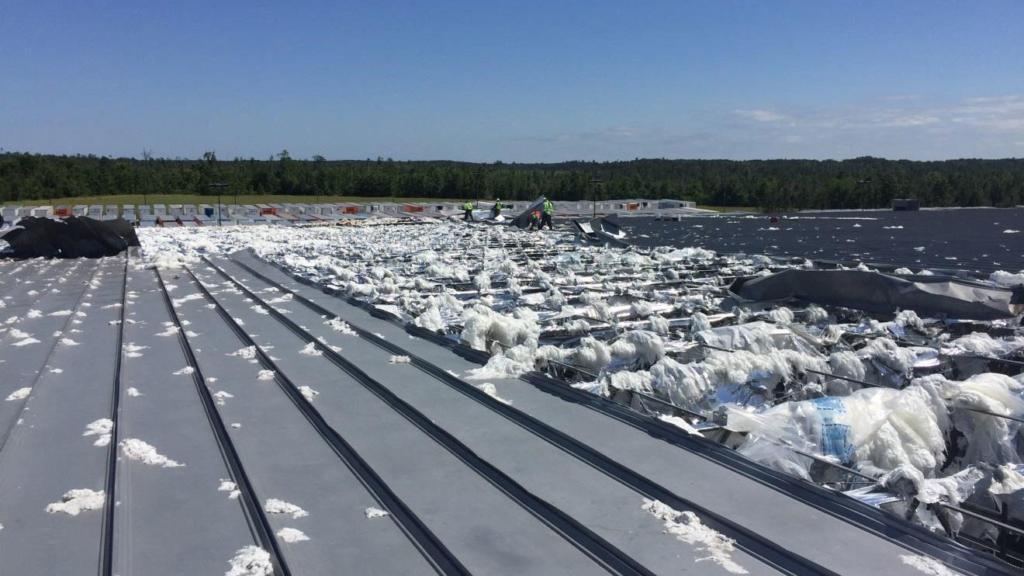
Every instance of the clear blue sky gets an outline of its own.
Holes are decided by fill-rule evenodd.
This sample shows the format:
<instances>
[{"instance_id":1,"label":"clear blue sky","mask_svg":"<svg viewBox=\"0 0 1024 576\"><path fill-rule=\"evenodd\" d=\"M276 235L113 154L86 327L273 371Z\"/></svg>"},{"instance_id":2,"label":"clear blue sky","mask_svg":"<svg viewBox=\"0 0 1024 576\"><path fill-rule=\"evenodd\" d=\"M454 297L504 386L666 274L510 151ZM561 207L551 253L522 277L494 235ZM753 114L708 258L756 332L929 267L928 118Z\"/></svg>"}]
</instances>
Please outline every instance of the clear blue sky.
<instances>
[{"instance_id":1,"label":"clear blue sky","mask_svg":"<svg viewBox=\"0 0 1024 576\"><path fill-rule=\"evenodd\" d=\"M196 157L211 149L221 158L266 157L287 148L294 157L496 160L511 161L609 160L642 157L697 158L842 158L871 155L893 158L1024 157L1024 0L746 1L559 2L501 1L242 2L238 0L158 2L4 0L0 13L0 148L11 151L139 156L144 148L161 157Z\"/></svg>"}]
</instances>

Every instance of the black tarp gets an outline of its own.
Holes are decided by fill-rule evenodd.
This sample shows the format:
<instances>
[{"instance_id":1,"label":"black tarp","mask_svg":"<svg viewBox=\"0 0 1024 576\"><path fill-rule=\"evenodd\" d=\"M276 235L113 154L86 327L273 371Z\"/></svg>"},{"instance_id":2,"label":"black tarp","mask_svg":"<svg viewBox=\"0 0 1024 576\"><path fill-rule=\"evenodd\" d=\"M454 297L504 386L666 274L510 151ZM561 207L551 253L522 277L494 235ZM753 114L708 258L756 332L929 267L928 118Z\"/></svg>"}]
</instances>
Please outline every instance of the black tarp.
<instances>
[{"instance_id":1,"label":"black tarp","mask_svg":"<svg viewBox=\"0 0 1024 576\"><path fill-rule=\"evenodd\" d=\"M130 246L138 246L139 242L132 225L123 219L107 220L101 221L86 217L71 216L65 219L57 220L46 218L27 217L20 220L15 227L0 238L11 246L4 254L16 258L49 257L56 258L68 258L113 256L125 250Z\"/></svg>"},{"instance_id":2,"label":"black tarp","mask_svg":"<svg viewBox=\"0 0 1024 576\"><path fill-rule=\"evenodd\" d=\"M729 287L731 292L744 300L761 302L795 300L822 305L838 306L879 313L892 313L898 310L912 310L922 316L983 320L990 320L1012 317L1011 302L1020 298L1024 287L1019 287L1015 290L995 287L977 282L938 276L894 276L872 271L850 270L828 270L824 271L791 269L766 276L739 278Z\"/></svg>"}]
</instances>

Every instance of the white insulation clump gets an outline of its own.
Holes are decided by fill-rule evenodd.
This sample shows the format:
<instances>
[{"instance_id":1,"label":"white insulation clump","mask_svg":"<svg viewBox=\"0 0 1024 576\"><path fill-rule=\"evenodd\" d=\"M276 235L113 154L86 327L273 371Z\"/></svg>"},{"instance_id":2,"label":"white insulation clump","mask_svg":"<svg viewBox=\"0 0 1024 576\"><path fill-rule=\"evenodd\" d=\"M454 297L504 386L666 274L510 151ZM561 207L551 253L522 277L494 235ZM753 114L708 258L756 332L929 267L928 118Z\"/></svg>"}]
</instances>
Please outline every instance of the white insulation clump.
<instances>
[{"instance_id":1,"label":"white insulation clump","mask_svg":"<svg viewBox=\"0 0 1024 576\"><path fill-rule=\"evenodd\" d=\"M367 519L373 519L385 517L390 513L386 511L372 506L365 509L365 515Z\"/></svg>"},{"instance_id":2,"label":"white insulation clump","mask_svg":"<svg viewBox=\"0 0 1024 576\"><path fill-rule=\"evenodd\" d=\"M663 522L665 532L674 536L679 540L695 548L699 555L694 561L712 561L731 574L748 574L747 570L731 559L731 555L735 548L735 540L727 537L704 524L696 514L690 511L680 512L657 500L644 499L643 509Z\"/></svg>"},{"instance_id":3,"label":"white insulation clump","mask_svg":"<svg viewBox=\"0 0 1024 576\"><path fill-rule=\"evenodd\" d=\"M593 337L583 337L577 347L573 349L567 349L554 346L543 346L539 348L536 354L537 359L541 361L548 360L555 360L568 363L585 369L592 373L596 373L603 369L611 363L612 357L610 347L605 343Z\"/></svg>"},{"instance_id":4,"label":"white insulation clump","mask_svg":"<svg viewBox=\"0 0 1024 576\"><path fill-rule=\"evenodd\" d=\"M901 497L904 502L909 502L912 498L923 504L933 504L942 502L958 506L974 494L977 484L985 478L985 473L977 468L969 467L950 476L939 478L927 478L918 470L905 464L885 474L878 479L878 485ZM934 526L933 515L920 510L915 510L915 515L921 522L937 531L941 531L941 526ZM958 513L952 513L947 516L948 522L954 532L958 532L963 524L963 517Z\"/></svg>"},{"instance_id":5,"label":"white insulation clump","mask_svg":"<svg viewBox=\"0 0 1024 576\"><path fill-rule=\"evenodd\" d=\"M335 331L347 335L357 335L350 325L344 321L337 318L334 318L324 322Z\"/></svg>"},{"instance_id":6,"label":"white insulation clump","mask_svg":"<svg viewBox=\"0 0 1024 576\"><path fill-rule=\"evenodd\" d=\"M177 335L180 330L177 326L171 325L166 326L164 331L156 334L158 336L164 337L168 337Z\"/></svg>"},{"instance_id":7,"label":"white insulation clump","mask_svg":"<svg viewBox=\"0 0 1024 576\"><path fill-rule=\"evenodd\" d=\"M871 340L866 346L857 352L858 356L863 359L876 361L885 367L901 374L910 374L917 356L912 350L899 346L891 339L883 337Z\"/></svg>"},{"instance_id":8,"label":"white insulation clump","mask_svg":"<svg viewBox=\"0 0 1024 576\"><path fill-rule=\"evenodd\" d=\"M492 383L486 382L476 387L489 396L505 404L511 404L511 402L499 396L496 386Z\"/></svg>"},{"instance_id":9,"label":"white insulation clump","mask_svg":"<svg viewBox=\"0 0 1024 576\"><path fill-rule=\"evenodd\" d=\"M53 514L56 513L64 513L72 516L76 516L82 512L87 511L100 509L104 506L105 496L104 491L96 491L89 489L73 489L64 494L61 501L53 503L47 505L46 512Z\"/></svg>"},{"instance_id":10,"label":"white insulation clump","mask_svg":"<svg viewBox=\"0 0 1024 576\"><path fill-rule=\"evenodd\" d=\"M229 356L237 357L248 360L253 360L256 356L256 346L247 346L240 349L234 352L227 354Z\"/></svg>"},{"instance_id":11,"label":"white insulation clump","mask_svg":"<svg viewBox=\"0 0 1024 576\"><path fill-rule=\"evenodd\" d=\"M965 453L961 460L968 463L985 462L996 464L1021 461L1016 446L1016 438L1021 428L1020 422L990 416L972 410L979 410L1024 419L1024 384L1002 374L986 373L976 375L947 389L947 395L952 410L952 419L957 429L965 435Z\"/></svg>"},{"instance_id":12,"label":"white insulation clump","mask_svg":"<svg viewBox=\"0 0 1024 576\"><path fill-rule=\"evenodd\" d=\"M311 540L307 535L297 528L285 527L278 531L276 534L281 540L287 543L294 543Z\"/></svg>"},{"instance_id":13,"label":"white insulation clump","mask_svg":"<svg viewBox=\"0 0 1024 576\"><path fill-rule=\"evenodd\" d=\"M1018 337L1010 339L996 339L985 333L975 332L950 341L943 349L943 353L953 356L964 355L977 355L987 357L1002 357L1024 349L1024 337Z\"/></svg>"},{"instance_id":14,"label":"white insulation clump","mask_svg":"<svg viewBox=\"0 0 1024 576\"><path fill-rule=\"evenodd\" d=\"M461 334L461 340L469 346L478 350L488 350L491 342L497 342L504 348L509 348L518 344L526 344L533 341L535 347L540 331L536 321L536 313L527 308L518 308L512 316L500 314L483 305L478 305L465 311L463 317L464 327Z\"/></svg>"},{"instance_id":15,"label":"white insulation clump","mask_svg":"<svg viewBox=\"0 0 1024 576\"><path fill-rule=\"evenodd\" d=\"M318 349L315 342L311 341L299 351L300 354L313 357L320 356L322 355L322 351Z\"/></svg>"},{"instance_id":16,"label":"white insulation clump","mask_svg":"<svg viewBox=\"0 0 1024 576\"><path fill-rule=\"evenodd\" d=\"M230 393L222 390L213 393L212 395L217 405L222 406L226 405L226 401L235 397Z\"/></svg>"},{"instance_id":17,"label":"white insulation clump","mask_svg":"<svg viewBox=\"0 0 1024 576\"><path fill-rule=\"evenodd\" d=\"M654 364L665 355L663 340L655 333L644 330L634 330L624 334L611 345L611 352L614 357L624 360L635 361L647 366Z\"/></svg>"},{"instance_id":18,"label":"white insulation clump","mask_svg":"<svg viewBox=\"0 0 1024 576\"><path fill-rule=\"evenodd\" d=\"M142 350L149 348L148 346L143 346L132 343L128 343L123 346L124 352L126 357L131 358L137 358L143 356Z\"/></svg>"},{"instance_id":19,"label":"white insulation clump","mask_svg":"<svg viewBox=\"0 0 1024 576\"><path fill-rule=\"evenodd\" d=\"M445 326L440 310L436 305L432 305L414 319L413 323L417 326L430 330L437 331L443 330Z\"/></svg>"},{"instance_id":20,"label":"white insulation clump","mask_svg":"<svg viewBox=\"0 0 1024 576\"><path fill-rule=\"evenodd\" d=\"M109 445L114 424L112 420L106 418L102 418L89 423L83 433L83 437L96 436L93 446L102 447Z\"/></svg>"},{"instance_id":21,"label":"white insulation clump","mask_svg":"<svg viewBox=\"0 0 1024 576\"><path fill-rule=\"evenodd\" d=\"M309 402L313 402L320 392L307 385L303 385L299 387L299 391L304 398Z\"/></svg>"},{"instance_id":22,"label":"white insulation clump","mask_svg":"<svg viewBox=\"0 0 1024 576\"><path fill-rule=\"evenodd\" d=\"M998 469L988 490L990 494L1001 496L1009 496L1013 495L1024 496L1024 475L1019 465L1005 464Z\"/></svg>"},{"instance_id":23,"label":"white insulation clump","mask_svg":"<svg viewBox=\"0 0 1024 576\"><path fill-rule=\"evenodd\" d=\"M308 516L308 512L296 505L279 499L270 498L266 500L264 507L264 511L269 514L278 514L289 515L294 519Z\"/></svg>"},{"instance_id":24,"label":"white insulation clump","mask_svg":"<svg viewBox=\"0 0 1024 576\"><path fill-rule=\"evenodd\" d=\"M10 402L21 400L27 398L31 394L32 388L30 387L22 387L10 393L4 400Z\"/></svg>"},{"instance_id":25,"label":"white insulation clump","mask_svg":"<svg viewBox=\"0 0 1024 576\"><path fill-rule=\"evenodd\" d=\"M959 573L950 569L940 562L929 556L917 555L901 555L900 558L903 564L910 566L918 570L923 574L927 576L958 576Z\"/></svg>"},{"instance_id":26,"label":"white insulation clump","mask_svg":"<svg viewBox=\"0 0 1024 576\"><path fill-rule=\"evenodd\" d=\"M186 466L159 453L156 448L145 442L139 439L133 438L128 438L119 443L123 453L128 459L141 462L147 465L168 468L182 467Z\"/></svg>"},{"instance_id":27,"label":"white insulation clump","mask_svg":"<svg viewBox=\"0 0 1024 576\"><path fill-rule=\"evenodd\" d=\"M471 380L500 379L513 378L532 370L534 366L534 350L526 345L519 345L493 355L483 367L468 370L465 377Z\"/></svg>"},{"instance_id":28,"label":"white insulation clump","mask_svg":"<svg viewBox=\"0 0 1024 576\"><path fill-rule=\"evenodd\" d=\"M221 492L228 492L230 499L237 499L240 495L240 491L237 487L237 484L229 479L220 479L220 482L218 486L217 490Z\"/></svg>"},{"instance_id":29,"label":"white insulation clump","mask_svg":"<svg viewBox=\"0 0 1024 576\"><path fill-rule=\"evenodd\" d=\"M273 567L269 553L261 548L253 545L248 545L237 551L234 557L228 561L230 568L225 574L225 576L272 576L274 572Z\"/></svg>"}]
</instances>

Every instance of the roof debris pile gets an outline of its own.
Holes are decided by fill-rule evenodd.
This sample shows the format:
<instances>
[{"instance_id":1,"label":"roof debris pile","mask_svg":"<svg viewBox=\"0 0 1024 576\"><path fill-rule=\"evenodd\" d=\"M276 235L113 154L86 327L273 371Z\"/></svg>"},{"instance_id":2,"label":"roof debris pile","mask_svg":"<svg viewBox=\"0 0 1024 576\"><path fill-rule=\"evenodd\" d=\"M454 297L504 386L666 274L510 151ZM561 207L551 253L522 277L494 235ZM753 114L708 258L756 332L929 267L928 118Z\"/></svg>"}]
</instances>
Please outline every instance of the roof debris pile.
<instances>
[{"instance_id":1,"label":"roof debris pile","mask_svg":"<svg viewBox=\"0 0 1024 576\"><path fill-rule=\"evenodd\" d=\"M474 380L510 378L538 371L722 443L767 466L893 510L936 531L967 536L992 545L1006 540L963 507L997 517L1008 502L1008 519L1024 521L1024 489L1020 427L1024 417L1024 330L1010 305L1019 297L1018 273L996 272L989 278L955 279L923 274L906 278L860 269L815 270L811 261L789 264L762 255L723 255L699 248L662 247L649 250L583 245L564 233L532 234L510 228L439 223L430 225L290 230L250 228L146 230L143 251L161 262L193 263L202 255L248 249L293 274L336 293L369 303L381 312L489 355L485 365L462 376Z\"/></svg>"}]
</instances>

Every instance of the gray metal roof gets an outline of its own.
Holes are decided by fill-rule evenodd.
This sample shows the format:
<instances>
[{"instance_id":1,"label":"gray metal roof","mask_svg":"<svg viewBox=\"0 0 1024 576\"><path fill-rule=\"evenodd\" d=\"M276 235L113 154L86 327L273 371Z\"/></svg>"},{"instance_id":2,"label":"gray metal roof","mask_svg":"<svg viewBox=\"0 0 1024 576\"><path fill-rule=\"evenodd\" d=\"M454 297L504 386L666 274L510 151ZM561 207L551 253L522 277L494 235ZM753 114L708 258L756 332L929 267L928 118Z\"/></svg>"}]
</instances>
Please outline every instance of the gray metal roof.
<instances>
[{"instance_id":1,"label":"gray metal roof","mask_svg":"<svg viewBox=\"0 0 1024 576\"><path fill-rule=\"evenodd\" d=\"M278 574L595 574L726 574L729 567L755 573L920 574L903 559L924 554L966 573L999 573L999 567L979 554L843 496L768 470L717 445L539 376L494 381L496 398L456 376L479 364L435 339L298 281L246 252L177 270L149 270L123 258L69 261L0 261L0 400L0 453L0 570L1 574L220 574L237 551L250 544L267 550ZM702 524L735 541L733 550L725 540L683 541L643 507L646 498L696 515ZM102 505L73 514L47 508L75 488L106 492ZM104 417L115 422L111 441L85 434L87 425ZM299 530L309 539L289 542L277 534L287 527ZM277 514L271 498L302 508ZM340 332L327 321L337 316L353 328Z\"/></svg>"}]
</instances>

